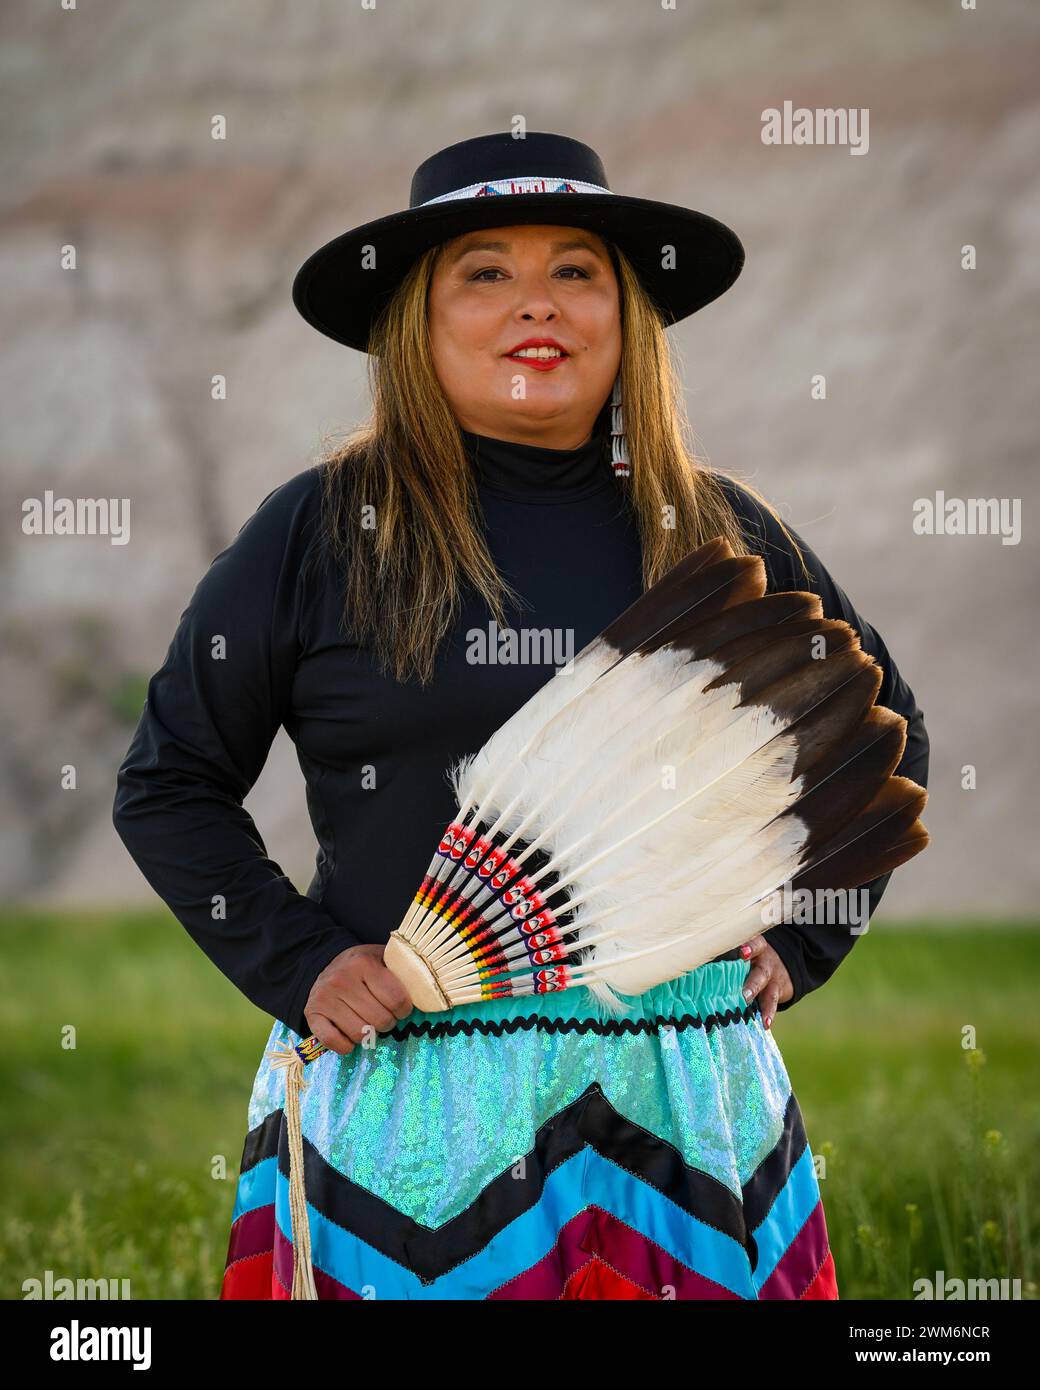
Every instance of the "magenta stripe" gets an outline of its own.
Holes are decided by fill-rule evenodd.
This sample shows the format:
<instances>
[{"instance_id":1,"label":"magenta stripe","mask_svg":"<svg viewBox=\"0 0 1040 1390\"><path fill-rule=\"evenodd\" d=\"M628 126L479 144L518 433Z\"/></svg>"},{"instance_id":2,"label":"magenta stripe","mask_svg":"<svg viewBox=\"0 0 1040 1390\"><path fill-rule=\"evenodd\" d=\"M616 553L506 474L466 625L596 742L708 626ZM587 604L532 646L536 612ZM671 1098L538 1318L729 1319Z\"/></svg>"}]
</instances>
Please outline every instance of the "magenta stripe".
<instances>
[{"instance_id":1,"label":"magenta stripe","mask_svg":"<svg viewBox=\"0 0 1040 1390\"><path fill-rule=\"evenodd\" d=\"M828 1251L829 1246L823 1206L821 1198L759 1292L759 1299L799 1299L809 1287Z\"/></svg>"},{"instance_id":2,"label":"magenta stripe","mask_svg":"<svg viewBox=\"0 0 1040 1390\"><path fill-rule=\"evenodd\" d=\"M675 1260L657 1245L601 1208L590 1205L563 1226L552 1250L538 1263L488 1295L488 1299L539 1300L558 1300L569 1278L593 1256L597 1256L628 1279L656 1297L661 1297L666 1288L675 1299L700 1300L736 1299L737 1295Z\"/></svg>"},{"instance_id":3,"label":"magenta stripe","mask_svg":"<svg viewBox=\"0 0 1040 1390\"><path fill-rule=\"evenodd\" d=\"M273 1203L244 1213L236 1219L231 1228L228 1251L225 1269L238 1260L272 1251L275 1222L274 1207Z\"/></svg>"},{"instance_id":4,"label":"magenta stripe","mask_svg":"<svg viewBox=\"0 0 1040 1390\"><path fill-rule=\"evenodd\" d=\"M739 1295L677 1260L654 1242L610 1213L597 1208L596 1219L585 1245L628 1278L656 1296L662 1298L667 1289L669 1297L686 1300L739 1300Z\"/></svg>"}]
</instances>

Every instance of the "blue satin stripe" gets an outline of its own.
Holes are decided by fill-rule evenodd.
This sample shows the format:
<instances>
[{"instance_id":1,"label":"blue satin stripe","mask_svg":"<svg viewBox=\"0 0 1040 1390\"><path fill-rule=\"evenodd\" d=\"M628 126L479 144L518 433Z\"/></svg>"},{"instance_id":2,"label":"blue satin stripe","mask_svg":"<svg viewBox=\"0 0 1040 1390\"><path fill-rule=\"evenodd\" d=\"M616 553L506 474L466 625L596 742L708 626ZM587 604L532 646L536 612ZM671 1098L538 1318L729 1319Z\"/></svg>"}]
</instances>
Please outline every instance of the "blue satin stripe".
<instances>
[{"instance_id":1,"label":"blue satin stripe","mask_svg":"<svg viewBox=\"0 0 1040 1390\"><path fill-rule=\"evenodd\" d=\"M253 1210L271 1203L273 1199L275 1176L277 1169L277 1158L273 1156L261 1161L240 1176L233 1210L232 1221Z\"/></svg>"}]
</instances>

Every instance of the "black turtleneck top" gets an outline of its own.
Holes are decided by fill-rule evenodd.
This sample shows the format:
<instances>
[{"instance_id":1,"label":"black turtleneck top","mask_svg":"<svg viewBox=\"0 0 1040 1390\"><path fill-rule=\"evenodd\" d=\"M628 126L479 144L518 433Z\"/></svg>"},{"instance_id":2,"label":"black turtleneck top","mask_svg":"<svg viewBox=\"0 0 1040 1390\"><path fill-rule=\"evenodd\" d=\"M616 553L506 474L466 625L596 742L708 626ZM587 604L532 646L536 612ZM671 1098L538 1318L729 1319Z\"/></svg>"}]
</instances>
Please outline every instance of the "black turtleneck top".
<instances>
[{"instance_id":1,"label":"black turtleneck top","mask_svg":"<svg viewBox=\"0 0 1040 1390\"><path fill-rule=\"evenodd\" d=\"M403 917L455 805L445 771L456 758L475 750L534 692L643 591L638 530L598 437L571 450L546 449L463 432L485 520L487 543L500 574L524 600L507 607L508 628L500 631L481 599L467 588L461 617L439 652L432 683L398 683L380 672L367 646L352 643L340 628L341 596L331 563L304 564L318 540L322 464L309 468L270 492L199 581L148 692L141 719L118 775L112 820L147 881L214 963L257 1005L302 1035L309 1032L303 1010L315 977L338 952L361 942L384 942ZM722 478L754 548L763 552L771 590L816 587L827 615L849 621L886 673L877 701L908 716L908 744L899 771L926 784L928 745L921 712L883 645L799 536L814 582L808 586L783 531L743 488ZM296 746L318 850L314 877L302 895L272 859L243 801L259 776L279 727L284 726ZM857 938L839 927L783 924L767 935L790 972L795 992L788 1007L828 978ZM889 875L870 885L873 911Z\"/></svg>"}]
</instances>

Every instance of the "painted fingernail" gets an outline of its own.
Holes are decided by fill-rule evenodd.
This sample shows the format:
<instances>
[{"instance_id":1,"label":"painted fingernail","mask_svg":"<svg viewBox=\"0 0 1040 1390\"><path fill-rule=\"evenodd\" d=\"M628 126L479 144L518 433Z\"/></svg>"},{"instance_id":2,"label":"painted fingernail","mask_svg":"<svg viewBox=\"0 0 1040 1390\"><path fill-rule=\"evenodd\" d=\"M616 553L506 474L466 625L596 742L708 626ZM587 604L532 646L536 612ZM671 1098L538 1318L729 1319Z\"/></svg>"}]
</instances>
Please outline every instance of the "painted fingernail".
<instances>
[{"instance_id":1,"label":"painted fingernail","mask_svg":"<svg viewBox=\"0 0 1040 1390\"><path fill-rule=\"evenodd\" d=\"M766 1029L769 1029L772 1021L771 1016L766 1016L764 1022Z\"/></svg>"},{"instance_id":2,"label":"painted fingernail","mask_svg":"<svg viewBox=\"0 0 1040 1390\"><path fill-rule=\"evenodd\" d=\"M751 947L746 943L740 947L741 955L746 959L750 957L751 953Z\"/></svg>"},{"instance_id":3,"label":"painted fingernail","mask_svg":"<svg viewBox=\"0 0 1040 1390\"><path fill-rule=\"evenodd\" d=\"M745 989L743 992L744 998L749 1001L753 998L753 991L750 989Z\"/></svg>"}]
</instances>

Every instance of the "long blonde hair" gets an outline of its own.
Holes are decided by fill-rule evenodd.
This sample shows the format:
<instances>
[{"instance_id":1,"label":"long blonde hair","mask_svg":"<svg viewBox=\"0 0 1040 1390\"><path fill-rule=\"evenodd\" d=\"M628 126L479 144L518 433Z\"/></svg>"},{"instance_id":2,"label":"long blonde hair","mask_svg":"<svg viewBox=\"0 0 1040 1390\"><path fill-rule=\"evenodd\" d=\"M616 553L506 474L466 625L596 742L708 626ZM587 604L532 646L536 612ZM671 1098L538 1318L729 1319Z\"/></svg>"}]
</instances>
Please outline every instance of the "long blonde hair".
<instances>
[{"instance_id":1,"label":"long blonde hair","mask_svg":"<svg viewBox=\"0 0 1040 1390\"><path fill-rule=\"evenodd\" d=\"M480 594L500 626L508 626L502 601L518 597L499 575L483 537L475 479L460 432L434 370L427 318L428 292L441 247L433 247L416 259L375 326L368 346L372 410L368 420L323 457L322 538L344 583L342 623L355 642L371 641L381 668L401 682L416 677L423 685L432 678L437 649L460 615L463 582ZM621 304L621 388L631 477L618 479L636 518L642 545L644 588L650 586L691 550L716 535L725 537L738 555L750 553L748 544L718 478L684 443L689 431L676 370L661 318L623 252L609 243ZM597 422L607 461L611 403L607 400ZM775 516L775 510L754 489L742 483Z\"/></svg>"}]
</instances>

